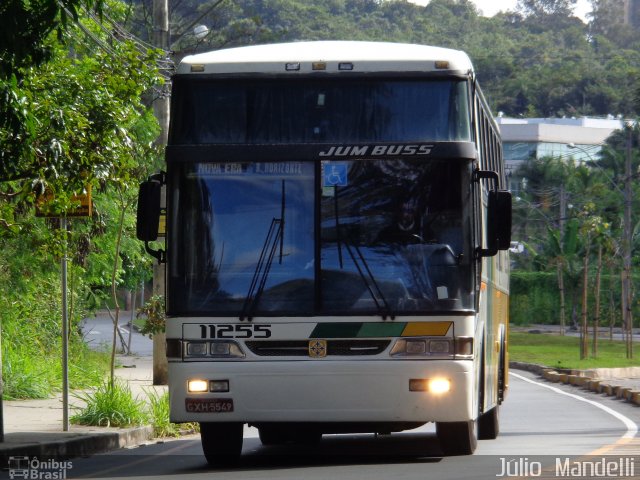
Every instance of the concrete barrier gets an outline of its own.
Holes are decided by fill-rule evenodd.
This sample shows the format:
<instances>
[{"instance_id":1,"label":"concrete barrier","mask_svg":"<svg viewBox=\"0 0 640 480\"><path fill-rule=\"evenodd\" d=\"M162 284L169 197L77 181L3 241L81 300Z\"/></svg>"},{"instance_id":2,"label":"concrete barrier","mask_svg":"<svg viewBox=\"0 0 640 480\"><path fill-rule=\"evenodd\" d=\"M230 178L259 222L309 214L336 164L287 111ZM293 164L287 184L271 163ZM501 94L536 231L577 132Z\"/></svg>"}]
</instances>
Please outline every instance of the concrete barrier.
<instances>
[{"instance_id":1,"label":"concrete barrier","mask_svg":"<svg viewBox=\"0 0 640 480\"><path fill-rule=\"evenodd\" d=\"M600 380L589 380L587 385L589 390L593 392L599 392Z\"/></svg>"},{"instance_id":2,"label":"concrete barrier","mask_svg":"<svg viewBox=\"0 0 640 480\"><path fill-rule=\"evenodd\" d=\"M552 370L545 370L542 377L551 382L558 383L560 380L560 375L556 372Z\"/></svg>"},{"instance_id":3,"label":"concrete barrier","mask_svg":"<svg viewBox=\"0 0 640 480\"><path fill-rule=\"evenodd\" d=\"M614 386L606 383L605 384L601 384L601 388L600 393L603 393L609 396L612 396L614 393Z\"/></svg>"},{"instance_id":4,"label":"concrete barrier","mask_svg":"<svg viewBox=\"0 0 640 480\"><path fill-rule=\"evenodd\" d=\"M521 362L510 362L510 368L524 370L537 374L549 382L569 384L581 387L589 391L619 398L634 404L640 405L640 390L636 390L632 387L613 383L613 379L629 378L631 379L640 378L640 367L585 370L571 370L555 369L535 364L528 364ZM636 382L631 382L634 386Z\"/></svg>"}]
</instances>

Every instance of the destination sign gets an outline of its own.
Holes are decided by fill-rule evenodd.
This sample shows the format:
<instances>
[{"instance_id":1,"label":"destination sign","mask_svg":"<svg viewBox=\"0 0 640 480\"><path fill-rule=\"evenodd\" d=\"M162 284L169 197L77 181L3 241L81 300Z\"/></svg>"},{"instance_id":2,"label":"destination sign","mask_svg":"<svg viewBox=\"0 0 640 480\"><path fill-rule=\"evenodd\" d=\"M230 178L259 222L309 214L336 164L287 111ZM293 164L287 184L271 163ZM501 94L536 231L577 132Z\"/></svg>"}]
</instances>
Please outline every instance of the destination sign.
<instances>
[{"instance_id":1,"label":"destination sign","mask_svg":"<svg viewBox=\"0 0 640 480\"><path fill-rule=\"evenodd\" d=\"M257 162L255 163L199 163L197 167L197 174L200 176L223 176L246 175L255 175L300 176L311 173L306 171L302 162Z\"/></svg>"}]
</instances>

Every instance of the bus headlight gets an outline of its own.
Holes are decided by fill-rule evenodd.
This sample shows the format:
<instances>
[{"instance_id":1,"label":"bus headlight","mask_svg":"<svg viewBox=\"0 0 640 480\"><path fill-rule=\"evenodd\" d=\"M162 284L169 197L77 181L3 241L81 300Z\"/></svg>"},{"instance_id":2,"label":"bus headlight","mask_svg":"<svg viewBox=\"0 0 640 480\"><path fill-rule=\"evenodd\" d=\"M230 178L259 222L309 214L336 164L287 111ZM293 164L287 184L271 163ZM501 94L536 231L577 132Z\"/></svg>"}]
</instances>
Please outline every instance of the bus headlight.
<instances>
[{"instance_id":1,"label":"bus headlight","mask_svg":"<svg viewBox=\"0 0 640 480\"><path fill-rule=\"evenodd\" d=\"M430 353L435 354L447 354L451 353L451 340L434 340L429 341L429 349Z\"/></svg>"},{"instance_id":2,"label":"bus headlight","mask_svg":"<svg viewBox=\"0 0 640 480\"><path fill-rule=\"evenodd\" d=\"M398 339L391 350L390 355L393 356L453 356L453 339L440 337L438 338L420 338Z\"/></svg>"},{"instance_id":3,"label":"bus headlight","mask_svg":"<svg viewBox=\"0 0 640 480\"><path fill-rule=\"evenodd\" d=\"M187 356L203 356L207 355L208 351L208 346L207 342L188 342L187 345L186 352Z\"/></svg>"},{"instance_id":4,"label":"bus headlight","mask_svg":"<svg viewBox=\"0 0 640 480\"><path fill-rule=\"evenodd\" d=\"M231 359L244 358L245 355L240 346L234 341L185 341L184 344L185 359L205 359L209 358L222 359Z\"/></svg>"},{"instance_id":5,"label":"bus headlight","mask_svg":"<svg viewBox=\"0 0 640 480\"><path fill-rule=\"evenodd\" d=\"M428 383L429 392L437 395L446 393L450 391L451 387L451 382L449 379L439 378L434 378L436 379L431 379Z\"/></svg>"},{"instance_id":6,"label":"bus headlight","mask_svg":"<svg viewBox=\"0 0 640 480\"><path fill-rule=\"evenodd\" d=\"M194 379L190 379L187 383L187 389L189 393L204 393L208 392L219 393L225 393L230 391L229 386L229 380L212 380Z\"/></svg>"},{"instance_id":7,"label":"bus headlight","mask_svg":"<svg viewBox=\"0 0 640 480\"><path fill-rule=\"evenodd\" d=\"M435 378L431 379L409 379L409 391L414 392L425 392L427 391L432 394L439 395L447 393L451 390L451 380L444 378Z\"/></svg>"},{"instance_id":8,"label":"bus headlight","mask_svg":"<svg viewBox=\"0 0 640 480\"><path fill-rule=\"evenodd\" d=\"M473 359L473 337L458 337L454 338L440 337L415 337L398 339L393 346L390 352L390 356L395 357L434 357L464 359Z\"/></svg>"},{"instance_id":9,"label":"bus headlight","mask_svg":"<svg viewBox=\"0 0 640 480\"><path fill-rule=\"evenodd\" d=\"M188 392L195 393L209 392L209 382L205 380L197 379L193 379L188 381Z\"/></svg>"},{"instance_id":10,"label":"bus headlight","mask_svg":"<svg viewBox=\"0 0 640 480\"><path fill-rule=\"evenodd\" d=\"M418 355L425 354L427 350L427 342L424 340L407 340L405 344L405 350L407 354L412 355Z\"/></svg>"},{"instance_id":11,"label":"bus headlight","mask_svg":"<svg viewBox=\"0 0 640 480\"><path fill-rule=\"evenodd\" d=\"M218 341L214 342L211 342L211 351L210 349L211 356L218 358L244 358L244 354L237 343L232 341Z\"/></svg>"}]
</instances>

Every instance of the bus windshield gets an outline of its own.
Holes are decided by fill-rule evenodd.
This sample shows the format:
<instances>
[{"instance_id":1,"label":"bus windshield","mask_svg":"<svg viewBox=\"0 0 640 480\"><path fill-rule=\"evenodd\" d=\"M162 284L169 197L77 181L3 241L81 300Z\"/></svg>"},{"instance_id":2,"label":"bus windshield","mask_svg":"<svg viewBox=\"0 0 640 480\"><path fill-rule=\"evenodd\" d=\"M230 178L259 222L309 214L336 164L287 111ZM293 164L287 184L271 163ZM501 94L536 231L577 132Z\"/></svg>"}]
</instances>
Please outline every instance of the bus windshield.
<instances>
[{"instance_id":1,"label":"bus windshield","mask_svg":"<svg viewBox=\"0 0 640 480\"><path fill-rule=\"evenodd\" d=\"M471 141L469 117L467 81L453 79L407 80L375 79L295 79L227 80L187 79L176 77L174 90L171 143L177 145L232 144L274 144L338 142L349 143L389 141L402 142L431 141Z\"/></svg>"},{"instance_id":2,"label":"bus windshield","mask_svg":"<svg viewBox=\"0 0 640 480\"><path fill-rule=\"evenodd\" d=\"M350 315L375 314L388 315L473 309L471 262L470 162L446 160L385 159L375 160L326 161L317 169L313 162L178 163L172 166L175 183L170 185L170 255L168 259L169 306L170 312L229 316L284 315L288 316L333 314Z\"/></svg>"}]
</instances>

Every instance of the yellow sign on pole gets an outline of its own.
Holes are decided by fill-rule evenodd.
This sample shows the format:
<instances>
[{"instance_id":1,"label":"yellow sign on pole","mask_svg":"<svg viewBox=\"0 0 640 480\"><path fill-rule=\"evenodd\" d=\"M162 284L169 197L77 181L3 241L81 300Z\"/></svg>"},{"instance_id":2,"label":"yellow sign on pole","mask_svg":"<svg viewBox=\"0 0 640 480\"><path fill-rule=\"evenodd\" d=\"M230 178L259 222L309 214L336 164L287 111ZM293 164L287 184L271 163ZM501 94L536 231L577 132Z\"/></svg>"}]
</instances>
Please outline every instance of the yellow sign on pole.
<instances>
[{"instance_id":1,"label":"yellow sign on pole","mask_svg":"<svg viewBox=\"0 0 640 480\"><path fill-rule=\"evenodd\" d=\"M85 193L71 196L71 201L74 206L65 212L55 211L52 207L52 203L54 196L50 190L45 191L43 195L39 196L36 202L36 217L60 217L64 216L69 217L88 217L92 216L92 206L91 185L88 185L85 190Z\"/></svg>"}]
</instances>

